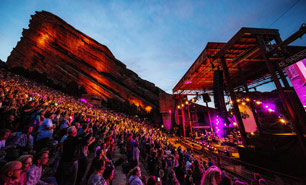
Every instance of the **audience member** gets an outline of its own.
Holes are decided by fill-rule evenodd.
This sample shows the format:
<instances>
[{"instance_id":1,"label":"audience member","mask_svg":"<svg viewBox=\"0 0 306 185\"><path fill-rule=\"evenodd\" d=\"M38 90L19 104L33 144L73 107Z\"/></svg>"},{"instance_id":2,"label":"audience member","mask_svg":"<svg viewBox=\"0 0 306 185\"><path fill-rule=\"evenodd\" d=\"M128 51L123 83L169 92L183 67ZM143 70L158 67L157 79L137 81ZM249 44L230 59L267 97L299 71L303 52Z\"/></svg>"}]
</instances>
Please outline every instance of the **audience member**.
<instances>
[{"instance_id":1,"label":"audience member","mask_svg":"<svg viewBox=\"0 0 306 185\"><path fill-rule=\"evenodd\" d=\"M135 167L134 168L130 170L129 174L127 176L128 182L127 180L127 185L143 185L143 184L140 178L141 176L141 171L140 167L137 166Z\"/></svg>"},{"instance_id":2,"label":"audience member","mask_svg":"<svg viewBox=\"0 0 306 185\"><path fill-rule=\"evenodd\" d=\"M103 177L102 175L104 171L105 167L105 161L103 160L101 160L97 162L94 165L94 171L90 176L88 180L88 185L108 185L106 181Z\"/></svg>"},{"instance_id":3,"label":"audience member","mask_svg":"<svg viewBox=\"0 0 306 185\"><path fill-rule=\"evenodd\" d=\"M103 177L105 180L107 184L108 185L110 185L113 179L114 175L114 170L115 170L114 166L110 166L112 167L108 167L104 170Z\"/></svg>"},{"instance_id":4,"label":"audience member","mask_svg":"<svg viewBox=\"0 0 306 185\"><path fill-rule=\"evenodd\" d=\"M34 164L30 167L30 169L27 174L28 176L26 185L33 185L40 184L47 185L51 183L52 184L56 185L57 183L55 179L56 178L48 177L48 178L43 180L42 177L42 172L43 166L47 165L47 164L49 160L49 150L42 150L42 151L35 155L33 160Z\"/></svg>"},{"instance_id":5,"label":"audience member","mask_svg":"<svg viewBox=\"0 0 306 185\"><path fill-rule=\"evenodd\" d=\"M210 166L212 167L209 167L206 171L204 176L203 176L201 185L218 185L221 181L221 171L218 167L214 166Z\"/></svg>"},{"instance_id":6,"label":"audience member","mask_svg":"<svg viewBox=\"0 0 306 185\"><path fill-rule=\"evenodd\" d=\"M21 185L26 185L27 183L27 178L28 180L27 174L30 169L30 168L32 164L33 156L31 155L23 155L21 156L16 160L19 161L22 163L22 171L19 183Z\"/></svg>"},{"instance_id":7,"label":"audience member","mask_svg":"<svg viewBox=\"0 0 306 185\"><path fill-rule=\"evenodd\" d=\"M19 161L12 161L7 163L1 168L0 173L0 184L7 185L15 185L19 184L21 174L22 170L22 163Z\"/></svg>"}]
</instances>

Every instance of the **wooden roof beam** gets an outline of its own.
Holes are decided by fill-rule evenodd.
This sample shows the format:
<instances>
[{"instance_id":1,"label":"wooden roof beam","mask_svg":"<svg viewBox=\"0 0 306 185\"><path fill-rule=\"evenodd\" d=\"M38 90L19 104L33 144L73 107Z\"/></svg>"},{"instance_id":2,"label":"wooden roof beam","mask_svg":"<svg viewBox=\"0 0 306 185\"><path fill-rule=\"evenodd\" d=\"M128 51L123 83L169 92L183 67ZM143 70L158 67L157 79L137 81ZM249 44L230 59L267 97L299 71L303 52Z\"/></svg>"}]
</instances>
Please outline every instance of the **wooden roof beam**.
<instances>
[{"instance_id":1,"label":"wooden roof beam","mask_svg":"<svg viewBox=\"0 0 306 185\"><path fill-rule=\"evenodd\" d=\"M238 55L242 53L243 51L239 52L226 52L225 55Z\"/></svg>"},{"instance_id":2,"label":"wooden roof beam","mask_svg":"<svg viewBox=\"0 0 306 185\"><path fill-rule=\"evenodd\" d=\"M254 47L250 48L245 52L243 53L232 61L230 62L234 64L233 65L232 67L237 65L243 61L243 60L248 58L254 54L259 51L259 48Z\"/></svg>"},{"instance_id":3,"label":"wooden roof beam","mask_svg":"<svg viewBox=\"0 0 306 185\"><path fill-rule=\"evenodd\" d=\"M279 34L278 30L274 29L266 29L252 28L248 28L244 27L240 29L224 47L216 54L214 59L216 60L216 59L220 58L224 55L225 51L229 49L233 45L244 35L277 35Z\"/></svg>"},{"instance_id":4,"label":"wooden roof beam","mask_svg":"<svg viewBox=\"0 0 306 185\"><path fill-rule=\"evenodd\" d=\"M255 46L257 44L254 42L237 42L233 45L237 45L249 47Z\"/></svg>"},{"instance_id":5,"label":"wooden roof beam","mask_svg":"<svg viewBox=\"0 0 306 185\"><path fill-rule=\"evenodd\" d=\"M234 51L241 52L245 51L245 49L234 47L231 48L226 51Z\"/></svg>"},{"instance_id":6,"label":"wooden roof beam","mask_svg":"<svg viewBox=\"0 0 306 185\"><path fill-rule=\"evenodd\" d=\"M288 45L297 39L302 37L306 32L306 24L304 24L306 23L302 24L299 30L290 36L279 45L277 46L267 54L267 56L271 55L275 52L276 52L278 48L281 48Z\"/></svg>"}]
</instances>

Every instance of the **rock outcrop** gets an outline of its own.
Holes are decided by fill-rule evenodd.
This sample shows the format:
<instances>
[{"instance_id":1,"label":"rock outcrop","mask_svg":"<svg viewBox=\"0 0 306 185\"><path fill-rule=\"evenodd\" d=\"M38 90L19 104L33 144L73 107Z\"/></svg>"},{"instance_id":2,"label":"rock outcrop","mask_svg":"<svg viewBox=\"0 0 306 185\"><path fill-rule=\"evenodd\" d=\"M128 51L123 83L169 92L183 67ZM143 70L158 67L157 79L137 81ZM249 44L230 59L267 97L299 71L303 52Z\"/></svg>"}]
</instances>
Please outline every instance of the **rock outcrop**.
<instances>
[{"instance_id":1,"label":"rock outcrop","mask_svg":"<svg viewBox=\"0 0 306 185\"><path fill-rule=\"evenodd\" d=\"M126 65L116 59L108 48L88 36L77 30L60 18L46 11L42 11L32 15L30 20L29 29L24 29L22 35L21 39L11 53L7 61L7 65L9 69L22 68L31 72L38 72L45 75L56 84L64 88L70 83L76 82L79 87L84 86L87 93L97 95L106 100L109 98L116 98L122 101L128 100L130 102L148 109L152 108L159 108L159 93L164 92L153 84L142 79L134 72L126 68Z\"/></svg>"},{"instance_id":2,"label":"rock outcrop","mask_svg":"<svg viewBox=\"0 0 306 185\"><path fill-rule=\"evenodd\" d=\"M6 66L6 63L4 62L0 59L0 68L2 68Z\"/></svg>"}]
</instances>

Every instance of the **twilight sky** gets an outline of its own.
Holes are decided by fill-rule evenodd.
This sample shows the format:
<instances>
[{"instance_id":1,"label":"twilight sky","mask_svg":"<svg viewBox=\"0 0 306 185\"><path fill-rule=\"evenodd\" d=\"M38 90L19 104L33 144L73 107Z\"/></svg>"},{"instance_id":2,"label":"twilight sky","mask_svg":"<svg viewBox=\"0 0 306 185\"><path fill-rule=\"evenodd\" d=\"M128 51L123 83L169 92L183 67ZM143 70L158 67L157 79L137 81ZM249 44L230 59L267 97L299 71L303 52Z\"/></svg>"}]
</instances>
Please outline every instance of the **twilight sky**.
<instances>
[{"instance_id":1,"label":"twilight sky","mask_svg":"<svg viewBox=\"0 0 306 185\"><path fill-rule=\"evenodd\" d=\"M117 0L111 1L95 0L1 0L0 5L0 59L6 61L12 50L20 39L23 28L28 28L30 17L37 11L46 10L60 17L75 28L108 47L117 59L121 61L142 78L151 82L167 92L172 94L172 89L185 73L202 51L208 42L226 42L242 27L272 28L278 29L283 40L298 30L302 23L306 23L306 0L188 0ZM305 37L297 40L294 45L306 45Z\"/></svg>"}]
</instances>

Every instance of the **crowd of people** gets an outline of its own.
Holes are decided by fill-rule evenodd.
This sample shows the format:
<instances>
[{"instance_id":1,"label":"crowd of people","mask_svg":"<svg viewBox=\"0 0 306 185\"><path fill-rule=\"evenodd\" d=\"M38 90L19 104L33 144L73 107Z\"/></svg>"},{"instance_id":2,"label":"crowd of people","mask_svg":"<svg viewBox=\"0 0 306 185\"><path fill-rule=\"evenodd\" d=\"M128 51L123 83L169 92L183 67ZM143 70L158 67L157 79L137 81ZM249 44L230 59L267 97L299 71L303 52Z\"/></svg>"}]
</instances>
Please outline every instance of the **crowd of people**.
<instances>
[{"instance_id":1,"label":"crowd of people","mask_svg":"<svg viewBox=\"0 0 306 185\"><path fill-rule=\"evenodd\" d=\"M65 95L63 93L6 71L1 68L0 77L0 148L0 156L1 176L0 181L5 184L80 184L88 180L89 184L94 184L98 181L105 180L105 183L109 183L114 170L113 164L106 158L112 155L112 149L108 146L113 145L112 133L115 133L116 125L119 120L128 120L128 118L105 110L95 109L73 97ZM94 151L96 147L103 144L107 145L108 151L100 152L105 163L100 163L100 160L92 165L92 170L86 179L84 176L89 165L89 154ZM109 173L107 178L102 178L102 175Z\"/></svg>"},{"instance_id":2,"label":"crowd of people","mask_svg":"<svg viewBox=\"0 0 306 185\"><path fill-rule=\"evenodd\" d=\"M180 147L176 147L169 142L166 134L137 118L103 109L98 109L56 90L1 69L0 76L0 184L29 185L42 184L67 185L71 184L106 185L112 184L116 165L122 165L122 169L127 175L127 185L152 185L157 184L162 185L193 184L197 185L202 184L246 184L239 181L234 182L211 161L206 162L195 158L190 150L184 150ZM125 156L122 162L112 160L113 153L116 148ZM141 175L140 163L145 163L149 176ZM252 184L266 184L263 179L257 177ZM91 163L91 156L94 157Z\"/></svg>"},{"instance_id":3,"label":"crowd of people","mask_svg":"<svg viewBox=\"0 0 306 185\"><path fill-rule=\"evenodd\" d=\"M247 183L228 176L225 171L221 171L220 166L217 162L215 165L211 158L204 160L195 157L193 153L190 149L184 149L179 145L169 142L167 135L159 129L152 128L148 125L144 125L138 122L126 124L125 122L121 122L118 126L117 131L119 137L118 142L118 146L121 152L125 154L127 163L121 164L125 172L129 172L127 176L128 178L128 184L134 185L138 184L155 185L179 185L177 184L186 185L226 185L237 184L245 185ZM141 176L141 170L139 167L140 160L144 163L149 174L149 177ZM259 184L263 185L266 182L261 178L259 174L256 174L256 179L251 183L252 185Z\"/></svg>"}]
</instances>

